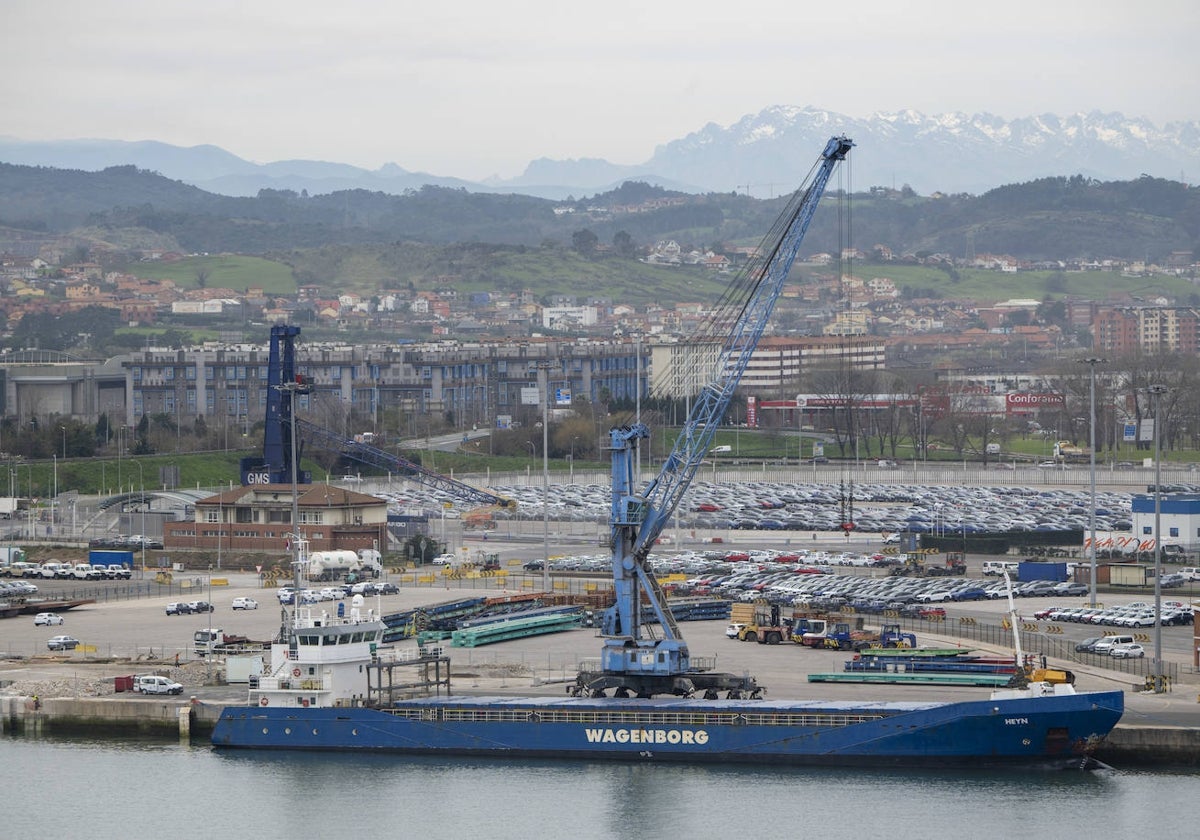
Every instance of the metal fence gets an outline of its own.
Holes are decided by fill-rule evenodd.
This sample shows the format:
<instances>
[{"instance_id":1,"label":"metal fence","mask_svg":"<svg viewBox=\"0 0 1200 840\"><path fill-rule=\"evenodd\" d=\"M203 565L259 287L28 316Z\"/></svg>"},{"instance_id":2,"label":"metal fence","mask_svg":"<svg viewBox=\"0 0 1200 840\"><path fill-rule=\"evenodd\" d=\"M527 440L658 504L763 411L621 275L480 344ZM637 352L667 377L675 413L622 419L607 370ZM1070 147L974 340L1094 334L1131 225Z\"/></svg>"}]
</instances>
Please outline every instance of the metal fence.
<instances>
[{"instance_id":1,"label":"metal fence","mask_svg":"<svg viewBox=\"0 0 1200 840\"><path fill-rule=\"evenodd\" d=\"M1106 655L1075 651L1075 641L1064 637L1050 636L1032 628L1038 626L1031 623L1018 629L1022 649L1026 653L1137 676L1144 678L1155 674L1153 658L1119 658ZM948 620L938 621L916 618L899 619L906 629L924 633L959 638L1012 650L1013 631L1002 624L983 623L971 620L961 621ZM1178 663L1163 661L1163 674L1173 682L1178 680L1181 670Z\"/></svg>"}]
</instances>

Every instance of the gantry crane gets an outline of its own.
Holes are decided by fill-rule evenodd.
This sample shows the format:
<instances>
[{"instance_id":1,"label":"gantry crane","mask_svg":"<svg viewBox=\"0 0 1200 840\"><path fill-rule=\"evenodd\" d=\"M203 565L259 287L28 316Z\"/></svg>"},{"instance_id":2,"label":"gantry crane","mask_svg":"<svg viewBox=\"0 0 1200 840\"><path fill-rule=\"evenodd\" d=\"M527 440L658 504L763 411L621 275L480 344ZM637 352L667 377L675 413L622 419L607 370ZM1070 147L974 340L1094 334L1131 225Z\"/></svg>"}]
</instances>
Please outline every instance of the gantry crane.
<instances>
[{"instance_id":1,"label":"gantry crane","mask_svg":"<svg viewBox=\"0 0 1200 840\"><path fill-rule=\"evenodd\" d=\"M271 328L268 367L268 382L264 434L263 455L245 458L241 461L241 484L292 483L291 454L293 450L291 436L295 428L297 460L307 445L338 454L367 465L380 468L425 485L442 490L460 499L479 505L514 507L514 501L437 473L397 455L326 429L312 422L295 417L295 395L312 389L296 374L295 345L301 327L291 325L276 325ZM298 471L299 483L311 483L311 475L306 471Z\"/></svg>"},{"instance_id":2,"label":"gantry crane","mask_svg":"<svg viewBox=\"0 0 1200 840\"><path fill-rule=\"evenodd\" d=\"M641 423L610 430L612 460L611 543L615 604L603 616L602 634L605 638L599 670L582 670L569 692L601 697L611 688L618 696L691 695L698 690L713 698L722 690L732 697L757 696L761 690L752 677L717 673L692 660L661 589L647 563L648 553L692 482L762 334L831 175L854 144L846 136L831 137L805 182L762 242L755 257L741 271L708 323L699 330L698 340L713 345L715 364L674 446L657 476L639 490L635 470L639 442L649 437L649 429ZM651 626L658 626L661 637L652 636Z\"/></svg>"}]
</instances>

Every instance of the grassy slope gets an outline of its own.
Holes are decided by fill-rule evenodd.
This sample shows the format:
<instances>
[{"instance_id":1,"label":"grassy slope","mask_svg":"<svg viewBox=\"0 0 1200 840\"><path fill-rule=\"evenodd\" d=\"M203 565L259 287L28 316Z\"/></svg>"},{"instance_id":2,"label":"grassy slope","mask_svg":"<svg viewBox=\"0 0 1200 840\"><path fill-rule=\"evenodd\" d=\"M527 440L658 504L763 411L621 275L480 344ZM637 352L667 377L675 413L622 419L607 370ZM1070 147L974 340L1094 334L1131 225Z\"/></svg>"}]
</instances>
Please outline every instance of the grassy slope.
<instances>
[{"instance_id":1,"label":"grassy slope","mask_svg":"<svg viewBox=\"0 0 1200 840\"><path fill-rule=\"evenodd\" d=\"M227 254L191 257L172 263L148 262L137 262L123 266L121 270L139 277L172 280L181 288L196 288L198 283L198 272L207 272L205 285L210 288L228 288L243 290L249 287L262 287L267 294L295 294L296 286L290 267L282 263L258 257Z\"/></svg>"}]
</instances>

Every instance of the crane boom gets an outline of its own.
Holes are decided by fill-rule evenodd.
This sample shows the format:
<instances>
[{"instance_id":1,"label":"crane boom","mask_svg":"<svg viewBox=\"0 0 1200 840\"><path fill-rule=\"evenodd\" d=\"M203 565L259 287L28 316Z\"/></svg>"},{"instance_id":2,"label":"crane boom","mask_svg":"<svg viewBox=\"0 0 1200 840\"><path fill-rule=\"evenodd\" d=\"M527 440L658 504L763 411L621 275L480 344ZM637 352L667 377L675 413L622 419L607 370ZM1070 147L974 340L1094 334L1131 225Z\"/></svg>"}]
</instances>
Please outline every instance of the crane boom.
<instances>
[{"instance_id":1,"label":"crane boom","mask_svg":"<svg viewBox=\"0 0 1200 840\"><path fill-rule=\"evenodd\" d=\"M831 137L809 176L761 244L756 256L742 271L698 340L711 343L716 348L714 367L661 470L639 494L636 487L635 456L640 440L650 437L648 428L640 423L610 431L612 475L611 540L615 603L605 614L602 629L605 641L599 674L581 673L575 690L600 695L607 687L644 696L662 693L688 694L699 688L757 692L755 685L727 675L701 673L693 668L687 649L646 558L694 478L763 332L832 173L854 145L850 138ZM663 639L649 638L645 627L651 614L662 629Z\"/></svg>"}]
</instances>

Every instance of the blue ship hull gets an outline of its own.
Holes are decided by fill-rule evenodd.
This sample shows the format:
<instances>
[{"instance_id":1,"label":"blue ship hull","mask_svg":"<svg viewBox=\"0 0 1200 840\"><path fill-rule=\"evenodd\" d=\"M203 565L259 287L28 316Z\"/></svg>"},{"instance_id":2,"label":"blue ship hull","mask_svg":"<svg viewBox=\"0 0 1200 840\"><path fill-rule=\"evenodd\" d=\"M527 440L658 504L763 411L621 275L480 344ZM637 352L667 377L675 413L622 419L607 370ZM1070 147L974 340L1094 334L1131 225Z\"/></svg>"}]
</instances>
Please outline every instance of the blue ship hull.
<instances>
[{"instance_id":1,"label":"blue ship hull","mask_svg":"<svg viewBox=\"0 0 1200 840\"><path fill-rule=\"evenodd\" d=\"M687 699L592 699L459 697L406 701L381 710L363 707L293 708L237 706L224 708L211 739L217 748L358 751L510 757L562 757L634 761L900 765L1003 764L1086 766L1089 753L1120 719L1124 708L1121 691L947 703L695 700Z\"/></svg>"}]
</instances>

